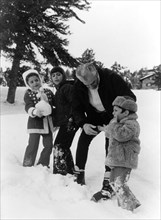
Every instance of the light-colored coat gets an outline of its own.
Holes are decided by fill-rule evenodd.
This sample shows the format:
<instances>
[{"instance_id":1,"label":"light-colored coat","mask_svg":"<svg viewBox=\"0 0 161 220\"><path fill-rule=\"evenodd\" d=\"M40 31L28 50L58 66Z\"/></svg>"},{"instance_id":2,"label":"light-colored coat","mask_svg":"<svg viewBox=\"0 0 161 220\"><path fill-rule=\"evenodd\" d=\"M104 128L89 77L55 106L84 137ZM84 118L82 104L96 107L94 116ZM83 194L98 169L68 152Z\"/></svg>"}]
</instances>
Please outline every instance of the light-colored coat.
<instances>
[{"instance_id":1,"label":"light-colored coat","mask_svg":"<svg viewBox=\"0 0 161 220\"><path fill-rule=\"evenodd\" d=\"M109 151L106 160L105 164L110 167L124 167L133 169L137 168L138 164L138 155L140 152L140 139L139 141L140 128L139 124L137 121L138 117L136 113L134 113L127 116L127 117L123 119L119 122L115 122L112 120L106 128L106 132L105 133L108 138L109 136Z\"/></svg>"}]
</instances>

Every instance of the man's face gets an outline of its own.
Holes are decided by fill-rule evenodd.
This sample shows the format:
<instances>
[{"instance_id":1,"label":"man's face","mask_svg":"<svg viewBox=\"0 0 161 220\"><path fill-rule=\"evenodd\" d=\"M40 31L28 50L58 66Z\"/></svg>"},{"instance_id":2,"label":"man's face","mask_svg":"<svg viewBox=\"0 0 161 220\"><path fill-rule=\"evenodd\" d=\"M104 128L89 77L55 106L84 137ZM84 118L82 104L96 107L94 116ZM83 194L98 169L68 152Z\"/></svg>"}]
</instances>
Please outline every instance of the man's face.
<instances>
[{"instance_id":1,"label":"man's face","mask_svg":"<svg viewBox=\"0 0 161 220\"><path fill-rule=\"evenodd\" d=\"M84 64L78 67L76 75L77 77L87 88L92 89L96 89L98 86L99 82L99 78L98 73L94 65L89 63L85 64Z\"/></svg>"},{"instance_id":2,"label":"man's face","mask_svg":"<svg viewBox=\"0 0 161 220\"><path fill-rule=\"evenodd\" d=\"M86 81L82 79L82 82L87 88L92 89L96 89L98 86L99 80L98 79L98 75L96 75L92 78L90 78L87 80Z\"/></svg>"}]
</instances>

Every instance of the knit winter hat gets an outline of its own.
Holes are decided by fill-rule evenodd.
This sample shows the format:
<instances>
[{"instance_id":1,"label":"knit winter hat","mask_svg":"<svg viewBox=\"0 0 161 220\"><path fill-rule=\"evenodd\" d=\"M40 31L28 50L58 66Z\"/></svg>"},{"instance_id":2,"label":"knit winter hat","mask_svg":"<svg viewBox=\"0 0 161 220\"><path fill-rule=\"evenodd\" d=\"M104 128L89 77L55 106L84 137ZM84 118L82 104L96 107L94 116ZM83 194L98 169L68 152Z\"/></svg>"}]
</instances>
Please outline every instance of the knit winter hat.
<instances>
[{"instance_id":1,"label":"knit winter hat","mask_svg":"<svg viewBox=\"0 0 161 220\"><path fill-rule=\"evenodd\" d=\"M135 112L137 111L137 105L135 101L130 97L122 96L117 96L113 102L112 104L113 106L117 106L130 111Z\"/></svg>"},{"instance_id":2,"label":"knit winter hat","mask_svg":"<svg viewBox=\"0 0 161 220\"><path fill-rule=\"evenodd\" d=\"M57 66L53 68L50 73L51 75L56 72L58 72L62 74L63 75L65 75L65 73L63 69L61 67Z\"/></svg>"},{"instance_id":3,"label":"knit winter hat","mask_svg":"<svg viewBox=\"0 0 161 220\"><path fill-rule=\"evenodd\" d=\"M26 71L21 75L23 76L23 80L24 80L26 86L29 87L28 82L27 84L27 79L29 76L35 74L33 75L37 75L41 82L41 79L37 71L33 69L31 69Z\"/></svg>"},{"instance_id":4,"label":"knit winter hat","mask_svg":"<svg viewBox=\"0 0 161 220\"><path fill-rule=\"evenodd\" d=\"M86 85L86 84L90 84L95 78L96 74L97 76L97 71L95 67L92 63L87 63L85 64L81 64L76 70L76 77L82 82Z\"/></svg>"}]
</instances>

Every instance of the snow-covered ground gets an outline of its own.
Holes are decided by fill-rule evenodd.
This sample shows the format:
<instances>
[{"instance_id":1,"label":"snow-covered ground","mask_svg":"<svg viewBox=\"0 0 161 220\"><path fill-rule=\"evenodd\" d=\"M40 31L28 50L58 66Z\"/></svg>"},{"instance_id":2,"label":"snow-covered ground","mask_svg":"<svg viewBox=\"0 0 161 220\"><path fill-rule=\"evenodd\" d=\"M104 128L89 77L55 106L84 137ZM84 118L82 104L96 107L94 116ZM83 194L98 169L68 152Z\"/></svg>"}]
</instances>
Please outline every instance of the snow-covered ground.
<instances>
[{"instance_id":1,"label":"snow-covered ground","mask_svg":"<svg viewBox=\"0 0 161 220\"><path fill-rule=\"evenodd\" d=\"M22 162L29 135L26 132L27 115L24 110L23 98L24 88L18 88L16 94L16 103L12 105L5 102L7 91L6 87L0 87L1 93L1 184L1 219L15 219L19 220L26 219L26 220L33 219L160 219L160 93L159 91L149 90L134 90L138 100L138 104L139 108L138 113L141 130L140 138L141 140L141 151L139 159L139 166L137 170L132 171L131 177L128 184L133 192L142 204L134 213L124 210L117 206L116 199L95 203L90 201L91 195L101 188L102 180L104 172L104 134L100 133L91 143L86 170L86 186L81 186L75 183L70 175L66 176L56 175L52 175L52 155L51 158L51 169L47 169L41 166L29 167L22 167ZM80 133L80 129L76 135L72 145L72 151L74 157L75 155L76 145ZM42 144L40 144L39 154L42 148Z\"/></svg>"}]
</instances>

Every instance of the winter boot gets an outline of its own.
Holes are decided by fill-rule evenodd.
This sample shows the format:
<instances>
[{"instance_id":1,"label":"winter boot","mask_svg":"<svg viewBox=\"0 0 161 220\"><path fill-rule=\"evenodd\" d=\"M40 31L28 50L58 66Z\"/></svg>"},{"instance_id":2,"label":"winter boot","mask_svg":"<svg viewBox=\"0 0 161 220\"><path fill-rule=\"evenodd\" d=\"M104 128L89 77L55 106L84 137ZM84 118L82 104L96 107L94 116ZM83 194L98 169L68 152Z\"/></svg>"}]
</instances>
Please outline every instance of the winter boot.
<instances>
[{"instance_id":1,"label":"winter boot","mask_svg":"<svg viewBox=\"0 0 161 220\"><path fill-rule=\"evenodd\" d=\"M119 206L124 209L126 209L132 211L137 208L141 205L140 203L135 196L131 191L127 185L125 184L124 184L120 186L119 186L115 184L114 185L115 190L118 203L118 207Z\"/></svg>"},{"instance_id":2,"label":"winter boot","mask_svg":"<svg viewBox=\"0 0 161 220\"><path fill-rule=\"evenodd\" d=\"M32 158L25 158L23 162L23 166L26 167L34 166L34 162L33 162Z\"/></svg>"},{"instance_id":3,"label":"winter boot","mask_svg":"<svg viewBox=\"0 0 161 220\"><path fill-rule=\"evenodd\" d=\"M102 189L93 195L91 199L92 201L97 202L102 199L105 200L111 199L114 194L114 192L112 188L109 183L109 178L110 172L105 172L105 176L104 177Z\"/></svg>"},{"instance_id":4,"label":"winter boot","mask_svg":"<svg viewBox=\"0 0 161 220\"><path fill-rule=\"evenodd\" d=\"M66 152L66 159L67 169L67 173L73 175L74 173L74 166L73 157L70 149L67 149Z\"/></svg>"},{"instance_id":5,"label":"winter boot","mask_svg":"<svg viewBox=\"0 0 161 220\"><path fill-rule=\"evenodd\" d=\"M79 169L76 165L75 168L74 172L75 178L75 182L76 182L81 185L85 185L85 174L84 170Z\"/></svg>"}]
</instances>

